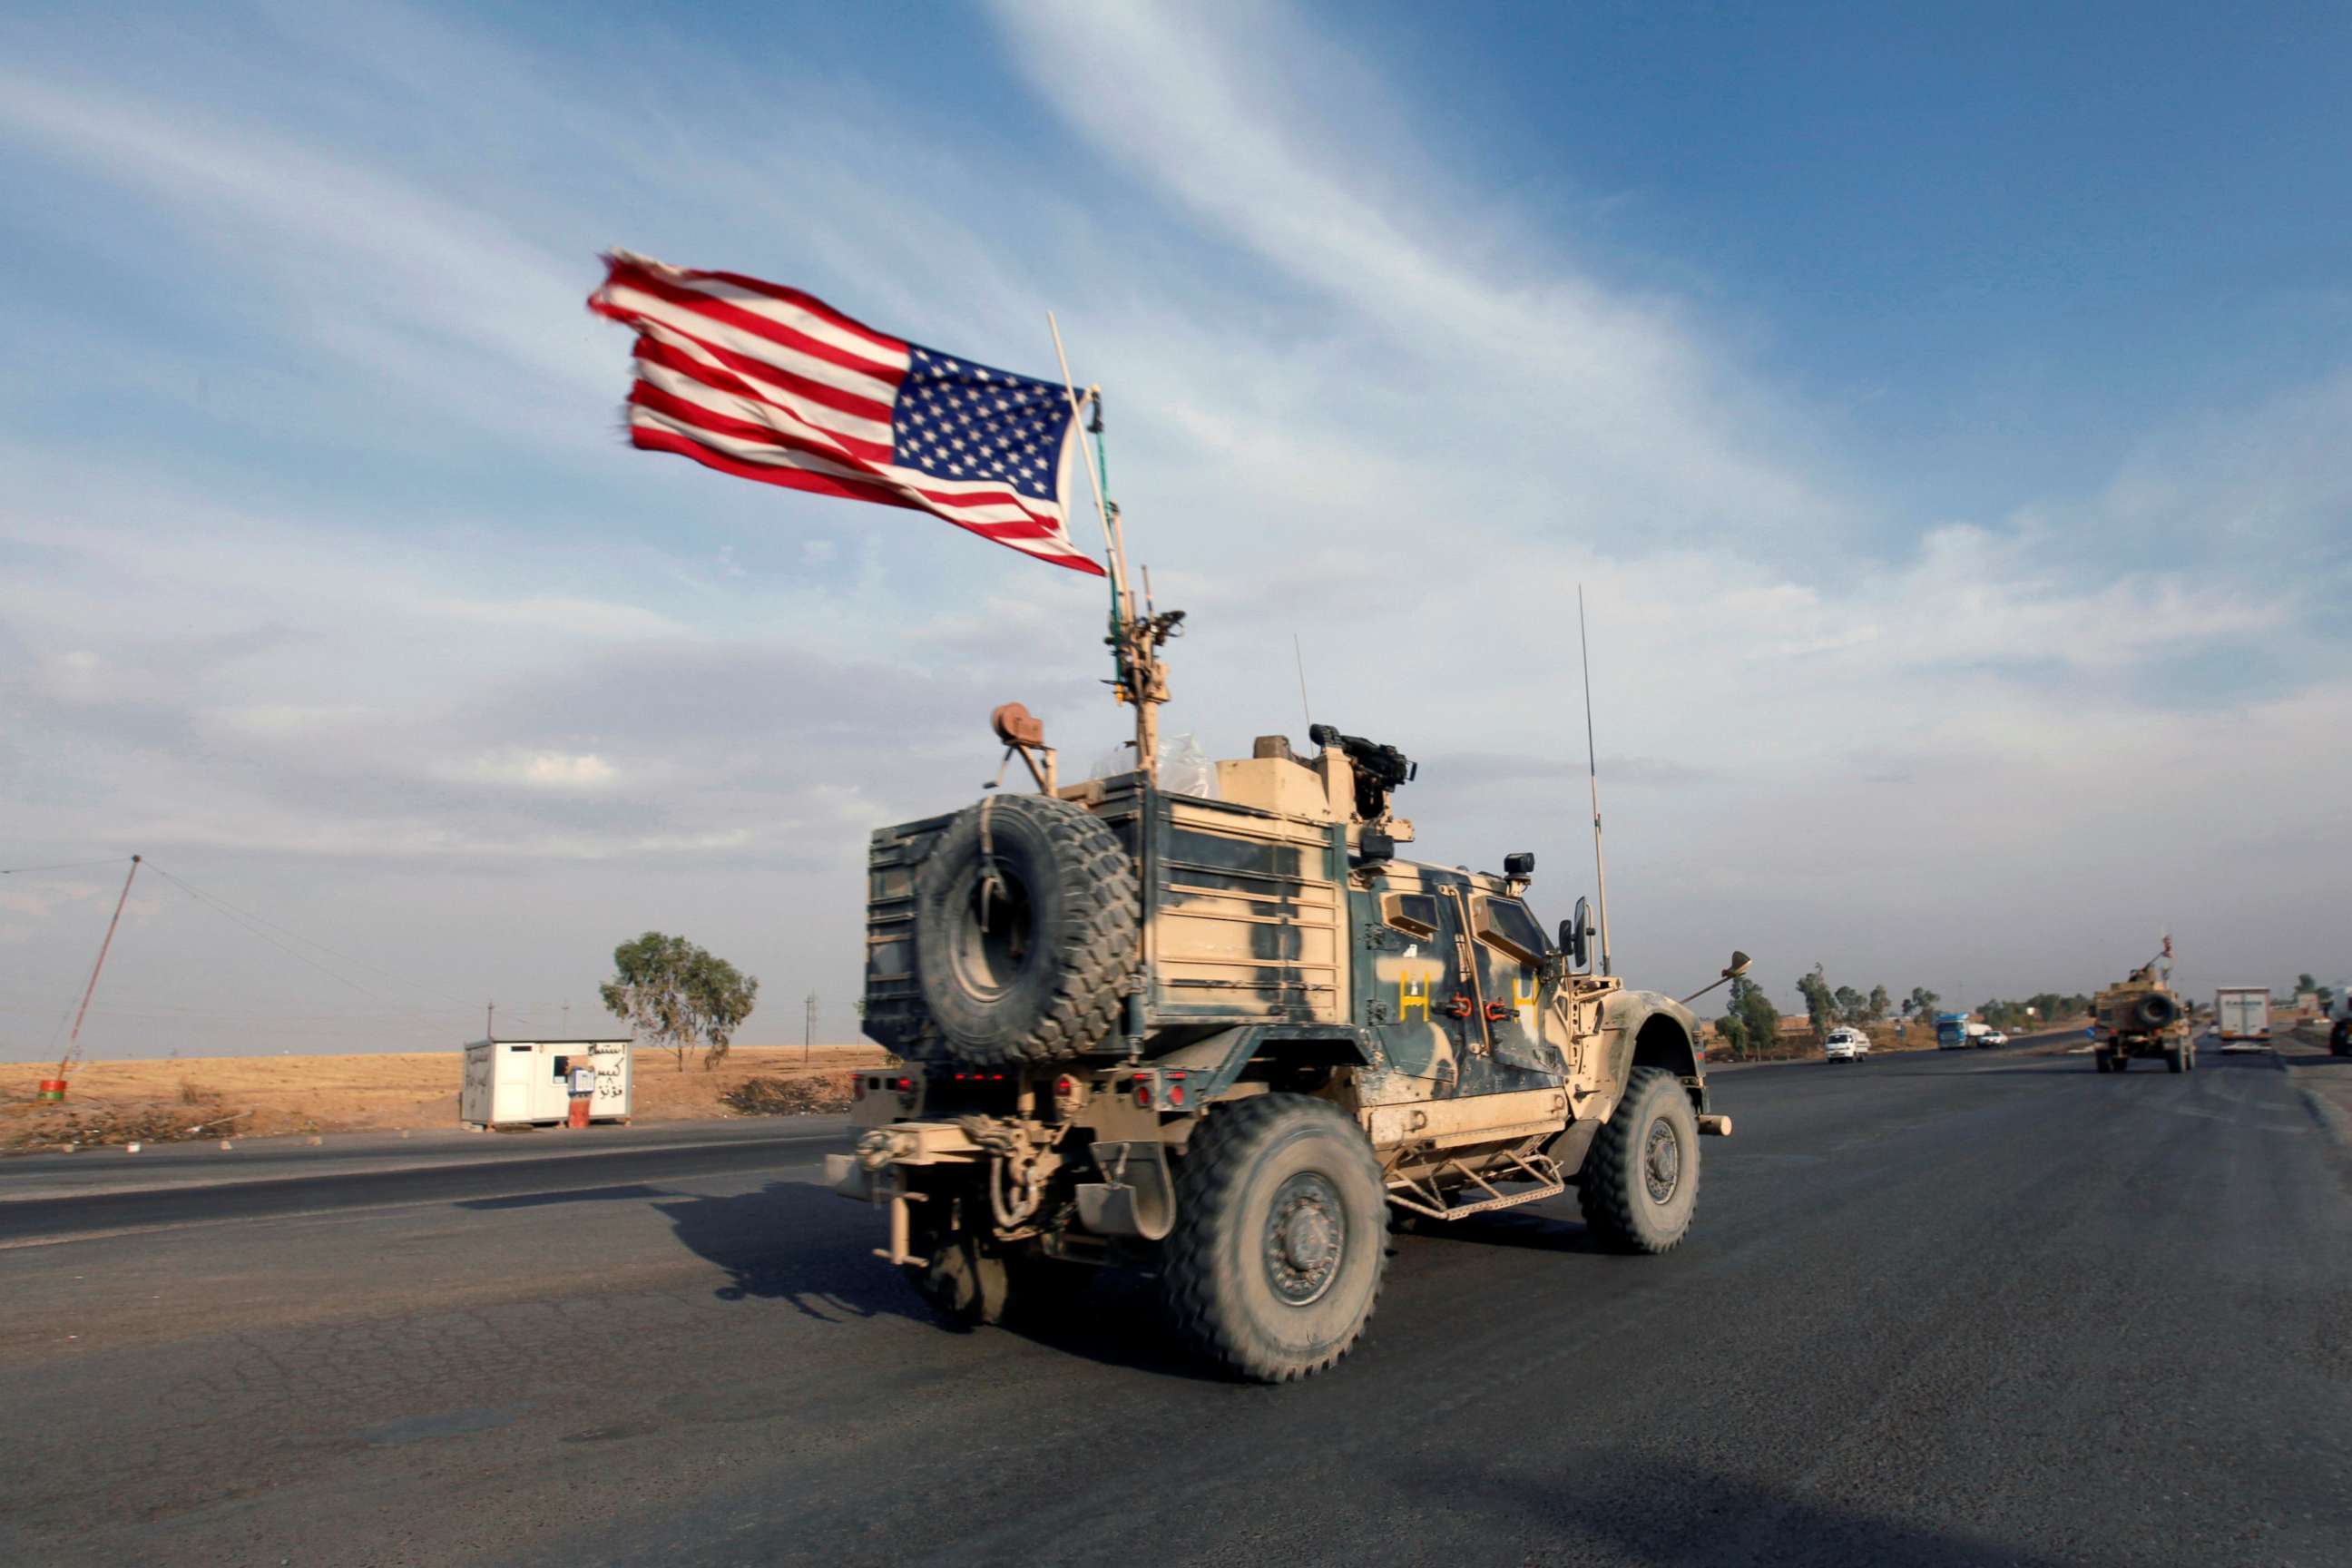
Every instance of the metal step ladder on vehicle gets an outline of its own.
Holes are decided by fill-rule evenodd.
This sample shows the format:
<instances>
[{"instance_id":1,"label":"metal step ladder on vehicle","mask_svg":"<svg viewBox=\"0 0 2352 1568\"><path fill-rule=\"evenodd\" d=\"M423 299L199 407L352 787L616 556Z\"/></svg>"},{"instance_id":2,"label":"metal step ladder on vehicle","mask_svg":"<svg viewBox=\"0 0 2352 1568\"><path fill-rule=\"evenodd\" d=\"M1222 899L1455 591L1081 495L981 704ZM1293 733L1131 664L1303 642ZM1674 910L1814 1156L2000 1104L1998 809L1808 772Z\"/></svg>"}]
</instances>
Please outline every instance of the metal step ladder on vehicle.
<instances>
[{"instance_id":1,"label":"metal step ladder on vehicle","mask_svg":"<svg viewBox=\"0 0 2352 1568\"><path fill-rule=\"evenodd\" d=\"M1568 1184L1557 1163L1542 1153L1513 1153L1506 1157L1517 1172L1495 1171L1506 1182L1522 1179L1537 1184L1524 1191L1505 1192L1478 1171L1451 1157L1420 1177L1392 1176L1387 1184L1388 1202L1410 1212L1433 1219L1447 1220L1538 1201L1563 1194ZM1457 1177L1474 1185L1459 1188L1464 1194L1478 1189L1487 1195L1449 1204L1440 1183Z\"/></svg>"}]
</instances>

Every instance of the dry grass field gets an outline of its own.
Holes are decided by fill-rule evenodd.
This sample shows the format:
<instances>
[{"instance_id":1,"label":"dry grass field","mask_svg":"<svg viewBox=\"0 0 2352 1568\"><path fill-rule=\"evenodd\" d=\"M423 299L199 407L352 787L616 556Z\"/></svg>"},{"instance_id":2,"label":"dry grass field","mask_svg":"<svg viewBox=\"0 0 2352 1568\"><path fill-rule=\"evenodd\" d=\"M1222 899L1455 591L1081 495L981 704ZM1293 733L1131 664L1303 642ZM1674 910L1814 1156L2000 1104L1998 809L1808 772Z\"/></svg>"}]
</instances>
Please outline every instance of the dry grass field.
<instances>
[{"instance_id":1,"label":"dry grass field","mask_svg":"<svg viewBox=\"0 0 2352 1568\"><path fill-rule=\"evenodd\" d=\"M456 1127L463 1057L455 1050L428 1053L245 1057L84 1062L74 1071L62 1105L37 1101L37 1081L50 1077L53 1068L0 1064L0 1149L55 1146L61 1142L113 1142L131 1138L245 1137L360 1130L419 1130ZM691 1120L739 1115L721 1098L753 1078L836 1080L851 1069L882 1063L878 1047L859 1045L814 1047L805 1065L799 1047L737 1047L716 1069L706 1071L692 1058L683 1072L668 1054L639 1049L633 1063L635 1120Z\"/></svg>"}]
</instances>

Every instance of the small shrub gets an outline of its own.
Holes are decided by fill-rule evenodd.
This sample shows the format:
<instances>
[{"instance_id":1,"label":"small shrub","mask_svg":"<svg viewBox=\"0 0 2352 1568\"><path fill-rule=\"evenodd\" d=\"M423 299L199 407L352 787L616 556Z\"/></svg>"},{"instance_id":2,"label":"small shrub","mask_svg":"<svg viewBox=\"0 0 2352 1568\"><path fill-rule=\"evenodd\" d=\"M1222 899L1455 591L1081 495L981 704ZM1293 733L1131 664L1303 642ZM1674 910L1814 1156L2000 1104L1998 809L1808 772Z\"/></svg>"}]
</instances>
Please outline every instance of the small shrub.
<instances>
[{"instance_id":1,"label":"small shrub","mask_svg":"<svg viewBox=\"0 0 2352 1568\"><path fill-rule=\"evenodd\" d=\"M830 1074L793 1079L753 1076L720 1093L721 1101L740 1113L757 1115L782 1115L842 1112L849 1110L851 1100L848 1074Z\"/></svg>"}]
</instances>

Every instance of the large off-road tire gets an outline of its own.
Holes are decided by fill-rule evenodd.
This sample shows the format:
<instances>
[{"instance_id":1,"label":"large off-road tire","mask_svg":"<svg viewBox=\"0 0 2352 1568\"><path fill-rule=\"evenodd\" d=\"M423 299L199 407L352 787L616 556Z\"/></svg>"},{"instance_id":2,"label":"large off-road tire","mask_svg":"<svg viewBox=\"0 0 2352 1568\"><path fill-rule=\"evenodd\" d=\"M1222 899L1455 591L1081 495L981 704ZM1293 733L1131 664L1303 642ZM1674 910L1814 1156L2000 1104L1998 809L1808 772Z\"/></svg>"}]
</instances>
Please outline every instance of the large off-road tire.
<instances>
[{"instance_id":1,"label":"large off-road tire","mask_svg":"<svg viewBox=\"0 0 2352 1568\"><path fill-rule=\"evenodd\" d=\"M2330 1053L2334 1056L2352 1056L2352 1020L2344 1020L2334 1023L2330 1035Z\"/></svg>"},{"instance_id":2,"label":"large off-road tire","mask_svg":"<svg viewBox=\"0 0 2352 1568\"><path fill-rule=\"evenodd\" d=\"M1699 1177L1699 1146L1696 1114L1684 1087L1673 1074L1655 1067L1633 1068L1621 1103L1595 1136L1580 1174L1580 1205L1587 1226L1603 1246L1613 1251L1657 1255L1672 1250L1685 1237L1695 1210Z\"/></svg>"},{"instance_id":3,"label":"large off-road tire","mask_svg":"<svg viewBox=\"0 0 2352 1568\"><path fill-rule=\"evenodd\" d=\"M1177 1219L1162 1247L1161 1284L1172 1326L1197 1353L1236 1375L1270 1384L1296 1380L1329 1368L1356 1343L1374 1310L1387 1260L1387 1207L1380 1168L1360 1128L1337 1106L1301 1095L1269 1093L1216 1107L1195 1131L1177 1173Z\"/></svg>"},{"instance_id":4,"label":"large off-road tire","mask_svg":"<svg viewBox=\"0 0 2352 1568\"><path fill-rule=\"evenodd\" d=\"M2167 1071L2177 1074L2187 1071L2187 1055L2185 1047L2177 1044L2165 1047L2163 1054Z\"/></svg>"},{"instance_id":5,"label":"large off-road tire","mask_svg":"<svg viewBox=\"0 0 2352 1568\"><path fill-rule=\"evenodd\" d=\"M2104 1049L2095 1049L2094 1053L2095 1070L2102 1075L2115 1070L2114 1059L2109 1052Z\"/></svg>"},{"instance_id":6,"label":"large off-road tire","mask_svg":"<svg viewBox=\"0 0 2352 1568\"><path fill-rule=\"evenodd\" d=\"M916 982L932 1025L952 1058L977 1065L1062 1060L1089 1050L1114 1030L1122 1003L1122 983L1134 964L1140 896L1136 867L1108 826L1076 805L1044 795L996 796L961 813L927 856L918 876L914 920Z\"/></svg>"}]
</instances>

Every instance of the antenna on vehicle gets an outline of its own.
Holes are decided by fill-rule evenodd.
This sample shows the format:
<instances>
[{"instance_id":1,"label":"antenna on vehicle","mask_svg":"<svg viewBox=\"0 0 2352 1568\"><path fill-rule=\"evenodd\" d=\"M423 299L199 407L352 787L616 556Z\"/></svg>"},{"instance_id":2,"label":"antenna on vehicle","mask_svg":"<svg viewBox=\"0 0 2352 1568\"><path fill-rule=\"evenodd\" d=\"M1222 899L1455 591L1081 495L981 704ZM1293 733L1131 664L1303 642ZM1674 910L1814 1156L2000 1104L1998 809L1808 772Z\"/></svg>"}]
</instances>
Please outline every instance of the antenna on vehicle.
<instances>
[{"instance_id":1,"label":"antenna on vehicle","mask_svg":"<svg viewBox=\"0 0 2352 1568\"><path fill-rule=\"evenodd\" d=\"M1602 826L1597 790L1597 754L1594 747L1589 656L1583 590L1580 582L1578 590L1580 647L1588 736L1588 766L1596 863L1596 887L1599 919L1601 973L1605 976L1612 973L1606 900L1605 865L1602 850Z\"/></svg>"},{"instance_id":2,"label":"antenna on vehicle","mask_svg":"<svg viewBox=\"0 0 2352 1568\"><path fill-rule=\"evenodd\" d=\"M1294 651L1302 703L1302 711L1310 732L1314 727L1304 670L1303 647L1297 632L1294 629Z\"/></svg>"}]
</instances>

